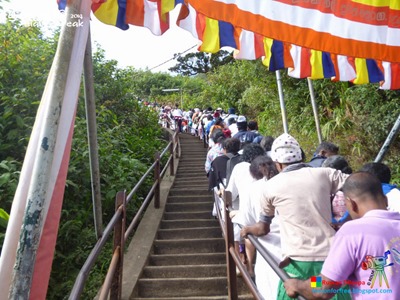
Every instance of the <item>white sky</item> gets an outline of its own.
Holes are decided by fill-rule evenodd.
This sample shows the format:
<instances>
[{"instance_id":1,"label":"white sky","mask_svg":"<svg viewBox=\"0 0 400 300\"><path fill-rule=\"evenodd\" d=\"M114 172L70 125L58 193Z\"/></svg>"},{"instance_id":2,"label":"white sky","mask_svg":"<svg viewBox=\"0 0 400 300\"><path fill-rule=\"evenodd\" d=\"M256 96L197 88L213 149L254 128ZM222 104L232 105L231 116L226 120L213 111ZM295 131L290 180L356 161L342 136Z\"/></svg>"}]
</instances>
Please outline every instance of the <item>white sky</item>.
<instances>
[{"instance_id":1,"label":"white sky","mask_svg":"<svg viewBox=\"0 0 400 300\"><path fill-rule=\"evenodd\" d=\"M161 64L166 61L172 59L175 53L180 53L200 43L190 33L176 26L175 22L178 11L174 10L170 16L171 23L168 31L161 36L154 36L148 29L131 25L129 29L125 31L115 27L101 23L92 15L91 29L93 49L95 50L95 42L99 43L105 51L106 59L113 59L117 60L120 67L132 66L137 69L150 69ZM31 20L39 20L45 27L60 26L65 17L58 11L57 4L57 0L10 0L10 3L4 2L0 2L4 9L0 14L4 15L4 11L17 16L25 23L33 22ZM167 72L169 68L176 64L176 60L171 60L170 62L154 69L152 72ZM194 47L188 52L196 52L198 47ZM0 20L4 19L0 15Z\"/></svg>"}]
</instances>

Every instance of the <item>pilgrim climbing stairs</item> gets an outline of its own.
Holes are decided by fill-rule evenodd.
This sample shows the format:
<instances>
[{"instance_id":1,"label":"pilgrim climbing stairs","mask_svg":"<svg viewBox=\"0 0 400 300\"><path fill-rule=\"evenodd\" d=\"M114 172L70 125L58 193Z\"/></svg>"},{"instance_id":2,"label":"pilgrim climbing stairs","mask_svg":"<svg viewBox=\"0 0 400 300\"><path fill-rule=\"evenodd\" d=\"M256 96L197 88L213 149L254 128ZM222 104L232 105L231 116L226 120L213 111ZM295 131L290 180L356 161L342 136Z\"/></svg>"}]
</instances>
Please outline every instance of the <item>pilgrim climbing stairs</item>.
<instances>
[{"instance_id":1,"label":"pilgrim climbing stairs","mask_svg":"<svg viewBox=\"0 0 400 300\"><path fill-rule=\"evenodd\" d=\"M207 151L199 139L187 134L180 134L181 156L174 182L168 196L164 213L147 263L134 289L130 299L170 299L228 299L227 276L225 252L225 246L218 220L212 217L213 197L212 193L208 191L208 183L204 168L204 164ZM254 299L242 281L238 279L238 287L239 299Z\"/></svg>"}]
</instances>

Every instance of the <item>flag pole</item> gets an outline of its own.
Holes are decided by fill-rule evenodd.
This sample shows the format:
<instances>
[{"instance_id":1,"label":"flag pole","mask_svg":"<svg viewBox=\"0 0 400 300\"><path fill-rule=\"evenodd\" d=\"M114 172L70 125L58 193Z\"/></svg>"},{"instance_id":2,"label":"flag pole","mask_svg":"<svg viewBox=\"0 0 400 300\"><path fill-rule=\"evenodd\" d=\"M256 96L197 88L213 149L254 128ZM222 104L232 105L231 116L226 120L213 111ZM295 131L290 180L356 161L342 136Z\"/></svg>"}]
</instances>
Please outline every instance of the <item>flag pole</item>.
<instances>
[{"instance_id":1,"label":"flag pole","mask_svg":"<svg viewBox=\"0 0 400 300\"><path fill-rule=\"evenodd\" d=\"M92 54L91 40L90 25L89 30L87 43L85 52L84 65L84 75L85 97L86 111L87 127L87 131L89 143L89 153L91 176L92 196L94 220L94 223L97 239L101 238L103 229L101 196L100 181L100 174L99 161L97 137L96 112L93 69Z\"/></svg>"},{"instance_id":2,"label":"flag pole","mask_svg":"<svg viewBox=\"0 0 400 300\"><path fill-rule=\"evenodd\" d=\"M394 125L386 139L377 156L374 161L375 162L381 162L383 159L391 144L400 130L400 115L399 115Z\"/></svg>"},{"instance_id":3,"label":"flag pole","mask_svg":"<svg viewBox=\"0 0 400 300\"><path fill-rule=\"evenodd\" d=\"M307 80L310 93L311 100L313 111L316 127L319 143L323 142L322 141L322 137L319 119L318 114L317 104L316 103L314 89L312 81L308 76Z\"/></svg>"},{"instance_id":4,"label":"flag pole","mask_svg":"<svg viewBox=\"0 0 400 300\"><path fill-rule=\"evenodd\" d=\"M6 256L0 262L1 299L45 299L54 251L68 166L76 108L83 66L83 58L87 37L90 12L90 0L70 0L66 12L66 22L62 28L56 54L49 74L36 119L30 142L27 151L12 209L10 219L13 226L7 229L4 247ZM31 289L40 290L41 297L33 296ZM24 205L26 210L21 216L21 209ZM42 232L46 232L46 238L42 239ZM19 236L19 240L11 238L9 236ZM39 260L45 268L38 265Z\"/></svg>"},{"instance_id":5,"label":"flag pole","mask_svg":"<svg viewBox=\"0 0 400 300\"><path fill-rule=\"evenodd\" d=\"M276 70L275 73L276 73L276 77L278 88L279 99L280 101L280 105L282 117L284 132L284 133L288 133L288 125L286 111L286 107L285 107L283 91L280 70Z\"/></svg>"}]
</instances>

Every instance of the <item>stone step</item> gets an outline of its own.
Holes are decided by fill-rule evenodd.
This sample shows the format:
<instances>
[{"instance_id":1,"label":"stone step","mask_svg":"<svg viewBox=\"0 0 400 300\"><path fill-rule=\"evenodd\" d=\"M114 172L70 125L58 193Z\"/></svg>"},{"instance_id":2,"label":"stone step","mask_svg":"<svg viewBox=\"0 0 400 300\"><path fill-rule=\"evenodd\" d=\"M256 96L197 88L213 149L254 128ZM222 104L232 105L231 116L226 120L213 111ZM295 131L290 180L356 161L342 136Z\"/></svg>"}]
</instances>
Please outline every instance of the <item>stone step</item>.
<instances>
[{"instance_id":1,"label":"stone step","mask_svg":"<svg viewBox=\"0 0 400 300\"><path fill-rule=\"evenodd\" d=\"M187 162L191 162L196 161L201 159L204 162L206 158L207 154L207 152L203 151L190 152L183 151L181 152L186 152L182 154L180 158L180 161Z\"/></svg>"},{"instance_id":2,"label":"stone step","mask_svg":"<svg viewBox=\"0 0 400 300\"><path fill-rule=\"evenodd\" d=\"M197 220L162 220L160 224L160 229L181 229L196 228L200 227L203 228L219 226L219 224L218 220L214 219L201 219Z\"/></svg>"},{"instance_id":3,"label":"stone step","mask_svg":"<svg viewBox=\"0 0 400 300\"><path fill-rule=\"evenodd\" d=\"M199 171L197 170L205 167L205 158L201 160L200 159L197 161L193 161L193 159L190 163L188 162L186 163L184 162L178 166L178 170L185 170L194 171L192 170Z\"/></svg>"},{"instance_id":4,"label":"stone step","mask_svg":"<svg viewBox=\"0 0 400 300\"><path fill-rule=\"evenodd\" d=\"M180 162L178 168L183 168L187 169L192 168L192 169L197 171L205 167L206 156L201 156L203 157L197 157L193 159L194 158L186 159L180 159Z\"/></svg>"},{"instance_id":5,"label":"stone step","mask_svg":"<svg viewBox=\"0 0 400 300\"><path fill-rule=\"evenodd\" d=\"M208 190L208 181L207 177L181 177L179 178L175 178L174 182L173 187L177 187L181 188L183 184L184 187L190 186L195 187L200 186L202 189L207 190ZM205 187L203 186L206 185Z\"/></svg>"},{"instance_id":6,"label":"stone step","mask_svg":"<svg viewBox=\"0 0 400 300\"><path fill-rule=\"evenodd\" d=\"M141 297L188 297L201 295L204 296L223 296L228 294L227 285L227 278L226 277L198 278L185 278L151 279L145 278L139 279L138 294Z\"/></svg>"},{"instance_id":7,"label":"stone step","mask_svg":"<svg viewBox=\"0 0 400 300\"><path fill-rule=\"evenodd\" d=\"M202 178L192 178L188 177L190 178L179 178L179 180L175 180L173 186L173 188L181 187L185 187L189 186L201 188L207 190L208 190L208 187L209 183L207 178L206 177Z\"/></svg>"},{"instance_id":8,"label":"stone step","mask_svg":"<svg viewBox=\"0 0 400 300\"><path fill-rule=\"evenodd\" d=\"M176 203L195 202L211 202L213 201L213 197L210 195L191 195L190 197L186 196L181 196L178 195L174 196L169 196L168 199L168 203Z\"/></svg>"},{"instance_id":9,"label":"stone step","mask_svg":"<svg viewBox=\"0 0 400 300\"><path fill-rule=\"evenodd\" d=\"M181 147L181 157L179 158L183 158L188 159L192 157L201 157L202 155L203 159L207 154L208 151L202 148L194 149L194 151L191 150L190 147L186 147ZM191 147L196 148L198 148L195 146L191 146Z\"/></svg>"},{"instance_id":10,"label":"stone step","mask_svg":"<svg viewBox=\"0 0 400 300\"><path fill-rule=\"evenodd\" d=\"M165 212L189 212L208 211L206 210L212 211L213 207L213 203L210 201L206 202L194 202L174 203L167 203L165 208Z\"/></svg>"},{"instance_id":11,"label":"stone step","mask_svg":"<svg viewBox=\"0 0 400 300\"><path fill-rule=\"evenodd\" d=\"M188 195L188 196L192 195L196 196L201 195L212 195L212 192L201 188L193 187L188 187L184 188L172 188L169 193L169 196L179 196Z\"/></svg>"},{"instance_id":12,"label":"stone step","mask_svg":"<svg viewBox=\"0 0 400 300\"><path fill-rule=\"evenodd\" d=\"M226 265L222 264L216 265L190 265L168 266L148 266L144 268L144 277L149 278L193 278L216 277L226 277L227 271Z\"/></svg>"},{"instance_id":13,"label":"stone step","mask_svg":"<svg viewBox=\"0 0 400 300\"><path fill-rule=\"evenodd\" d=\"M204 253L225 252L225 243L223 237L219 238L199 239L187 239L165 240L155 240L153 246L154 254L166 254L193 253Z\"/></svg>"},{"instance_id":14,"label":"stone step","mask_svg":"<svg viewBox=\"0 0 400 300\"><path fill-rule=\"evenodd\" d=\"M203 180L208 182L208 180L206 172L203 167L195 172L191 171L181 171L176 175L175 179L179 179L183 178L186 179L191 178L197 180Z\"/></svg>"},{"instance_id":15,"label":"stone step","mask_svg":"<svg viewBox=\"0 0 400 300\"><path fill-rule=\"evenodd\" d=\"M215 227L201 228L188 228L184 229L180 228L176 229L162 229L158 230L157 237L160 240L183 239L193 239L193 237L200 238L217 238L222 236L221 228L218 226Z\"/></svg>"},{"instance_id":16,"label":"stone step","mask_svg":"<svg viewBox=\"0 0 400 300\"><path fill-rule=\"evenodd\" d=\"M182 179L180 178L187 179L192 179L190 180L201 179L208 180L204 168L200 170L198 170L195 172L188 172L190 173L181 172L177 173L175 177L175 180Z\"/></svg>"},{"instance_id":17,"label":"stone step","mask_svg":"<svg viewBox=\"0 0 400 300\"><path fill-rule=\"evenodd\" d=\"M215 264L226 264L225 252L221 252L219 253L201 253L191 254L185 253L156 255L154 254L150 255L149 261L149 265L156 266L165 266L170 265L168 266L179 265L192 265Z\"/></svg>"},{"instance_id":18,"label":"stone step","mask_svg":"<svg viewBox=\"0 0 400 300\"><path fill-rule=\"evenodd\" d=\"M196 177L196 175L201 175L205 178L207 179L207 175L206 175L204 163L195 168L184 168L182 167L181 169L177 170L177 174L184 175L191 177Z\"/></svg>"},{"instance_id":19,"label":"stone step","mask_svg":"<svg viewBox=\"0 0 400 300\"><path fill-rule=\"evenodd\" d=\"M205 219L213 219L212 213L211 209L206 211L196 212L165 212L163 216L164 221L165 220L186 220Z\"/></svg>"}]
</instances>

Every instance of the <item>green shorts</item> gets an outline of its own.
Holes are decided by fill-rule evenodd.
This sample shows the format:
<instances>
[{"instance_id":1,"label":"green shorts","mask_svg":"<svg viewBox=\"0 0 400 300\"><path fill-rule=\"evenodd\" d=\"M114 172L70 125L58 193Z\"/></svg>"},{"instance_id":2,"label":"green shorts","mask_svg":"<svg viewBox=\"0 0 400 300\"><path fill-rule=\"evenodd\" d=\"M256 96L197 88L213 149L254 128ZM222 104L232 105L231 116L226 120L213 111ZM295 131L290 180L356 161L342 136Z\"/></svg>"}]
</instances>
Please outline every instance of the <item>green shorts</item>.
<instances>
[{"instance_id":1,"label":"green shorts","mask_svg":"<svg viewBox=\"0 0 400 300\"><path fill-rule=\"evenodd\" d=\"M290 264L286 267L284 269L289 276L293 278L301 279L305 280L313 276L318 276L322 269L323 262L320 261L312 262L296 261L292 260ZM278 287L278 291L277 300L294 300L291 298L287 295L282 281L281 280ZM349 293L341 293L336 295L330 299L342 300L351 300L351 297ZM343 289L348 289L348 286L344 286Z\"/></svg>"}]
</instances>

